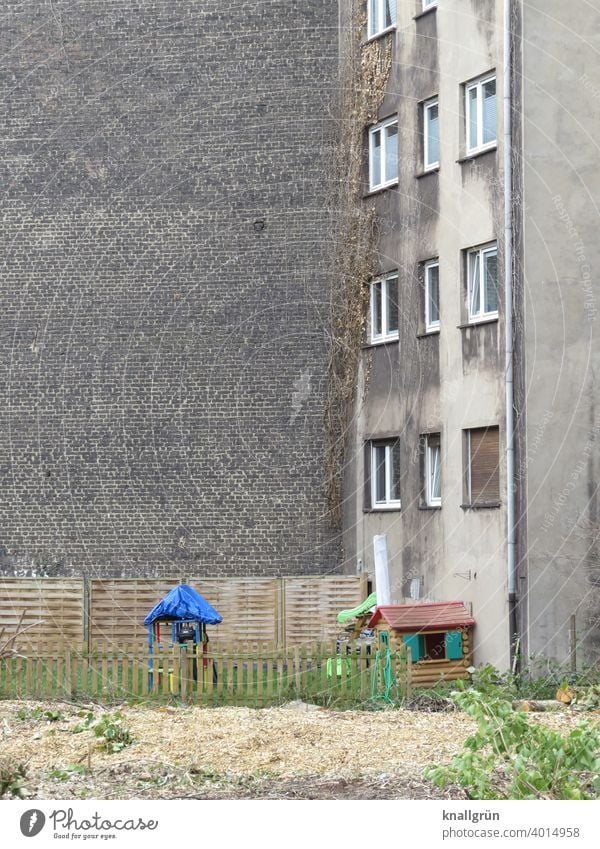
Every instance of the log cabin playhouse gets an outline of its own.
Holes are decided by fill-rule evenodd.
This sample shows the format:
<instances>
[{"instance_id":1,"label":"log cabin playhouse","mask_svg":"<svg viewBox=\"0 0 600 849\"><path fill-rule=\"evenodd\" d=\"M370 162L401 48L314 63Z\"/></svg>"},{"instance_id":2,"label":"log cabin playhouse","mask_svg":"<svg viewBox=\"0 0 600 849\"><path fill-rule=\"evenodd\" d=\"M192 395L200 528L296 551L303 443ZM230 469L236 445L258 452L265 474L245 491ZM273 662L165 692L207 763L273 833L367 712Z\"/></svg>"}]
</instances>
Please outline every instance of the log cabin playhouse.
<instances>
[{"instance_id":1,"label":"log cabin playhouse","mask_svg":"<svg viewBox=\"0 0 600 849\"><path fill-rule=\"evenodd\" d=\"M472 629L475 623L469 611L462 602L426 603L381 606L376 608L367 626L375 631L379 650L383 652L389 647L393 656L397 652L403 656L405 651L410 650L411 682L413 686L432 686L443 680L448 681L468 678L468 668L472 666Z\"/></svg>"}]
</instances>

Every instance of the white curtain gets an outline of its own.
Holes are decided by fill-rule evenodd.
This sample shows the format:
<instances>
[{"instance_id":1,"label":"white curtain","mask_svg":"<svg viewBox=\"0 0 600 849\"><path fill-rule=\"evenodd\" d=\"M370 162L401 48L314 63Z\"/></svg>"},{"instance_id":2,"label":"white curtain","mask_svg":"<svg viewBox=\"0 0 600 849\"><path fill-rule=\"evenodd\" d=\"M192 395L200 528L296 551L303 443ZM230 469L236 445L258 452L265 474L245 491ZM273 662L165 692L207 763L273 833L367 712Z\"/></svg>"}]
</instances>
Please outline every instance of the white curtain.
<instances>
[{"instance_id":1,"label":"white curtain","mask_svg":"<svg viewBox=\"0 0 600 849\"><path fill-rule=\"evenodd\" d=\"M385 0L385 28L394 25L396 22L396 0Z\"/></svg>"}]
</instances>

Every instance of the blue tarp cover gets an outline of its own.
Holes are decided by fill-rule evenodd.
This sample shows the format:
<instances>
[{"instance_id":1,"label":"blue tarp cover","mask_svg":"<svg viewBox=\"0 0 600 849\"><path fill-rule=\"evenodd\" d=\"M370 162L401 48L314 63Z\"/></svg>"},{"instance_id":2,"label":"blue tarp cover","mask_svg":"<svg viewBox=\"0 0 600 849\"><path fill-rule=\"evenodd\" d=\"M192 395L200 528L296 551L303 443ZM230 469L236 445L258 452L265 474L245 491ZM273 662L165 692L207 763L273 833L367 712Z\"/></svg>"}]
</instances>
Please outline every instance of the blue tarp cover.
<instances>
[{"instance_id":1,"label":"blue tarp cover","mask_svg":"<svg viewBox=\"0 0 600 849\"><path fill-rule=\"evenodd\" d=\"M150 612L144 620L144 625L148 626L155 621L186 620L192 620L201 623L214 625L222 622L222 617L199 593L190 586L182 584L177 586L166 595Z\"/></svg>"}]
</instances>

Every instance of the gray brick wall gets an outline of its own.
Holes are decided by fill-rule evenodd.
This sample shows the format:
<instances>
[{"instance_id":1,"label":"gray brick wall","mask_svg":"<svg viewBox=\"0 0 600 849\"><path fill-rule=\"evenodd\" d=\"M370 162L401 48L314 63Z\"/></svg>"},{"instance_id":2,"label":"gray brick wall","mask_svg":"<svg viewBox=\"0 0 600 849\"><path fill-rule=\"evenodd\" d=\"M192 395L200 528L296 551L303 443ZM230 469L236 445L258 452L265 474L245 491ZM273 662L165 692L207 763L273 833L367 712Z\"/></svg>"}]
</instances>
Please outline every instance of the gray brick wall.
<instances>
[{"instance_id":1,"label":"gray brick wall","mask_svg":"<svg viewBox=\"0 0 600 849\"><path fill-rule=\"evenodd\" d=\"M337 567L337 539L327 519L323 488L323 414L327 337L329 222L324 203L332 132L330 120L337 68L337 0L53 0L3 3L0 31L0 189L2 193L0 353L0 566L5 573L181 574L282 574L327 572Z\"/></svg>"}]
</instances>

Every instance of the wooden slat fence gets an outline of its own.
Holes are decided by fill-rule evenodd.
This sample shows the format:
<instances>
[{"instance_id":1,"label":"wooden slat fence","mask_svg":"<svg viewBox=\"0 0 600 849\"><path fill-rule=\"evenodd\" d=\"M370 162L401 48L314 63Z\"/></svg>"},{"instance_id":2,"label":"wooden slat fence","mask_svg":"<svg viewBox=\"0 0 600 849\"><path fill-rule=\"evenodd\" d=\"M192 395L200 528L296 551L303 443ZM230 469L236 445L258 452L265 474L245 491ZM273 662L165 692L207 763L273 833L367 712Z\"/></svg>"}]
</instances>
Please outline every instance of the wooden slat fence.
<instances>
[{"instance_id":1,"label":"wooden slat fence","mask_svg":"<svg viewBox=\"0 0 600 849\"><path fill-rule=\"evenodd\" d=\"M100 642L113 643L120 645L130 642L140 645L147 641L147 630L143 624L143 619L156 603L168 593L179 582L174 580L134 579L116 579L112 580L94 579L90 581L90 625L89 644Z\"/></svg>"},{"instance_id":2,"label":"wooden slat fence","mask_svg":"<svg viewBox=\"0 0 600 849\"><path fill-rule=\"evenodd\" d=\"M20 656L0 660L0 697L57 700L86 699L106 704L122 701L182 701L188 704L266 706L300 698L325 703L338 700L353 702L368 700L382 689L381 667L376 665L374 653L363 643L348 643L341 654L336 654L336 644L316 643L291 649L265 645L250 651L232 645L213 648L206 654L187 646L150 654L147 648L126 644L118 648L98 643L90 652L81 646L75 651L72 645L45 644ZM407 672L395 666L394 674L399 680L406 681Z\"/></svg>"},{"instance_id":3,"label":"wooden slat fence","mask_svg":"<svg viewBox=\"0 0 600 849\"><path fill-rule=\"evenodd\" d=\"M210 601L223 617L223 621L220 625L210 628L210 640L218 645L248 643L279 643L282 587L286 584L288 579L236 578L225 580L198 578L191 578L192 584L199 593Z\"/></svg>"},{"instance_id":4,"label":"wooden slat fence","mask_svg":"<svg viewBox=\"0 0 600 849\"><path fill-rule=\"evenodd\" d=\"M327 641L335 638L340 629L335 618L341 610L355 607L367 597L366 577L349 579L345 576L324 576L322 577L292 577L285 580L283 591L283 618L285 629L285 643L289 645L301 644L306 641L317 640Z\"/></svg>"},{"instance_id":5,"label":"wooden slat fence","mask_svg":"<svg viewBox=\"0 0 600 849\"><path fill-rule=\"evenodd\" d=\"M26 611L25 624L40 623L19 638L17 646L29 647L61 640L89 646L98 642L120 646L129 642L142 648L148 638L143 619L153 606L178 583L178 579L116 579L0 578L0 630L5 627L5 637L13 633L22 610ZM211 578L193 577L185 580L211 602L223 617L223 624L209 629L211 647L221 647L232 643L249 645L266 644L287 647L320 640L334 640L341 630L335 618L341 609L357 606L367 595L366 577L335 575L297 578Z\"/></svg>"},{"instance_id":6,"label":"wooden slat fence","mask_svg":"<svg viewBox=\"0 0 600 849\"><path fill-rule=\"evenodd\" d=\"M25 612L23 626L38 624L24 633L20 641L20 645L31 645L61 640L82 641L83 627L83 615L84 585L82 581L77 579L54 579L50 578L32 579L0 578L0 631L5 628L5 638L13 634L23 612Z\"/></svg>"}]
</instances>

